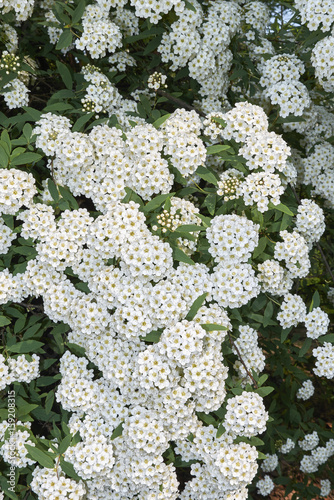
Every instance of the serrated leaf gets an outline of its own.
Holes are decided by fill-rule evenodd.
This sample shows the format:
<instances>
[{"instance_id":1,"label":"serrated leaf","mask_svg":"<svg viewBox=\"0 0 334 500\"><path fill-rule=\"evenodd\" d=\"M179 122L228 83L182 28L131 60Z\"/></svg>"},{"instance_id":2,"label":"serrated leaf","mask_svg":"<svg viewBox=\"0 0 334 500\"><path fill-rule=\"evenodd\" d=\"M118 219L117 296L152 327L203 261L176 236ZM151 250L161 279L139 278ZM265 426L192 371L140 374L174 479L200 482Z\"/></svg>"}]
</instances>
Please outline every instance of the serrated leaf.
<instances>
[{"instance_id":1,"label":"serrated leaf","mask_svg":"<svg viewBox=\"0 0 334 500\"><path fill-rule=\"evenodd\" d=\"M71 90L73 85L73 81L70 70L69 70L67 66L59 61L56 61L57 68L60 75L67 89Z\"/></svg>"},{"instance_id":2,"label":"serrated leaf","mask_svg":"<svg viewBox=\"0 0 334 500\"><path fill-rule=\"evenodd\" d=\"M34 446L29 445L25 444L25 446L28 451L28 456L32 459L37 461L42 467L49 468L53 468L54 466L54 461L48 453L50 452L45 452Z\"/></svg>"},{"instance_id":3,"label":"serrated leaf","mask_svg":"<svg viewBox=\"0 0 334 500\"><path fill-rule=\"evenodd\" d=\"M193 303L188 313L185 318L185 320L189 321L193 320L196 315L198 311L201 307L205 301L206 297L208 292L205 292L205 293L196 298L196 299Z\"/></svg>"}]
</instances>

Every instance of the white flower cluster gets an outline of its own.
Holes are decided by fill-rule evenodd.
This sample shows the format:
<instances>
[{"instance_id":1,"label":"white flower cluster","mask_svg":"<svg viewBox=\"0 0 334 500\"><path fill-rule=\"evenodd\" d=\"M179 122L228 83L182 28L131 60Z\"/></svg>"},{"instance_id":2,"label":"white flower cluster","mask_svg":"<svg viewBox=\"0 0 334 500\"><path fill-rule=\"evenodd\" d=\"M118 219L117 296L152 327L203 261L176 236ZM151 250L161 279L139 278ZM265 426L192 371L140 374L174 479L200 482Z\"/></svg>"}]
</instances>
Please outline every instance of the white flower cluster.
<instances>
[{"instance_id":1,"label":"white flower cluster","mask_svg":"<svg viewBox=\"0 0 334 500\"><path fill-rule=\"evenodd\" d=\"M233 436L240 436L251 437L263 433L266 427L266 423L269 417L268 413L265 409L262 398L257 393L247 392L244 391L241 395L238 395L228 400L226 407L226 412L224 424L225 429Z\"/></svg>"},{"instance_id":2,"label":"white flower cluster","mask_svg":"<svg viewBox=\"0 0 334 500\"><path fill-rule=\"evenodd\" d=\"M37 192L35 185L35 181L32 175L17 169L12 169L8 170L4 169L0 169L0 214L6 214L15 215L22 206L30 207L33 197Z\"/></svg>"},{"instance_id":3,"label":"white flower cluster","mask_svg":"<svg viewBox=\"0 0 334 500\"><path fill-rule=\"evenodd\" d=\"M296 397L305 401L306 400L310 399L313 395L315 390L314 386L311 380L307 380L303 382L301 386L298 390L296 394Z\"/></svg>"},{"instance_id":4,"label":"white flower cluster","mask_svg":"<svg viewBox=\"0 0 334 500\"><path fill-rule=\"evenodd\" d=\"M334 88L334 58L333 54L334 48L334 35L328 36L318 42L317 43L312 50L311 61L315 69L315 75L324 89L328 92L333 92Z\"/></svg>"},{"instance_id":5,"label":"white flower cluster","mask_svg":"<svg viewBox=\"0 0 334 500\"><path fill-rule=\"evenodd\" d=\"M209 252L217 263L233 264L243 262L247 262L258 243L258 234L260 226L245 217L232 214L230 215L222 215L212 218L211 225L206 231L206 235L210 245Z\"/></svg>"},{"instance_id":6,"label":"white flower cluster","mask_svg":"<svg viewBox=\"0 0 334 500\"><path fill-rule=\"evenodd\" d=\"M330 321L328 314L322 311L320 307L315 308L305 316L306 336L312 339L317 339L322 335L326 335Z\"/></svg>"},{"instance_id":7,"label":"white flower cluster","mask_svg":"<svg viewBox=\"0 0 334 500\"><path fill-rule=\"evenodd\" d=\"M239 198L242 194L242 187L244 176L241 172L233 168L229 168L229 169L225 171L220 174L220 181L218 181L218 185L217 194L223 197L224 201L227 201Z\"/></svg>"},{"instance_id":8,"label":"white flower cluster","mask_svg":"<svg viewBox=\"0 0 334 500\"><path fill-rule=\"evenodd\" d=\"M193 460L197 461L191 467L192 481L188 481L185 488L179 498L182 500L190 500L194 498L213 499L234 498L247 499L247 483L255 476L257 469L256 459L257 453L254 447L244 443L232 444L232 438L225 433L220 438L216 438L217 430L211 425L205 427L199 426L195 433L193 442L187 441L181 442L177 442L176 452L180 454L185 461Z\"/></svg>"},{"instance_id":9,"label":"white flower cluster","mask_svg":"<svg viewBox=\"0 0 334 500\"><path fill-rule=\"evenodd\" d=\"M239 376L242 380L242 386L252 382L248 374L244 365L246 365L248 372L252 373L252 371L258 374L262 372L265 366L265 357L263 351L258 345L258 334L254 329L246 325L241 325L239 328L240 335L234 342L232 349L233 353L238 356L241 356L243 363L238 359L233 366L237 371Z\"/></svg>"},{"instance_id":10,"label":"white flower cluster","mask_svg":"<svg viewBox=\"0 0 334 500\"><path fill-rule=\"evenodd\" d=\"M274 295L285 295L292 288L293 282L289 274L278 262L273 259L266 259L263 263L258 265L259 274L257 276L263 291L271 293Z\"/></svg>"},{"instance_id":11,"label":"white flower cluster","mask_svg":"<svg viewBox=\"0 0 334 500\"><path fill-rule=\"evenodd\" d=\"M283 328L288 328L292 326L297 326L299 323L304 321L306 316L306 307L303 300L300 296L288 293L284 297L280 310L277 316L278 321Z\"/></svg>"},{"instance_id":12,"label":"white flower cluster","mask_svg":"<svg viewBox=\"0 0 334 500\"><path fill-rule=\"evenodd\" d=\"M35 0L0 0L0 10L1 14L5 14L10 11L14 10L14 14L17 21L24 21L28 19L31 15L33 11Z\"/></svg>"},{"instance_id":13,"label":"white flower cluster","mask_svg":"<svg viewBox=\"0 0 334 500\"><path fill-rule=\"evenodd\" d=\"M29 438L31 437L30 433L31 423L18 421L15 424L15 429L13 430L11 424L4 420L0 425L0 441L4 441L3 442L0 448L0 454L4 461L15 467L25 467L28 465L34 465L36 461L27 457L28 452L25 445L36 446ZM25 428L28 430L16 429L17 426ZM6 432L9 428L9 437L6 437Z\"/></svg>"},{"instance_id":14,"label":"white flower cluster","mask_svg":"<svg viewBox=\"0 0 334 500\"><path fill-rule=\"evenodd\" d=\"M269 202L275 205L280 204L280 197L284 192L284 188L282 185L279 175L273 173L257 172L247 176L240 188L242 192L243 198L246 205L256 205L260 212L264 212L268 210Z\"/></svg>"},{"instance_id":15,"label":"white flower cluster","mask_svg":"<svg viewBox=\"0 0 334 500\"><path fill-rule=\"evenodd\" d=\"M330 493L332 488L331 487L331 482L327 479L321 479L320 481L320 485L321 489L320 496L324 497L325 498L326 496L327 498Z\"/></svg>"},{"instance_id":16,"label":"white flower cluster","mask_svg":"<svg viewBox=\"0 0 334 500\"><path fill-rule=\"evenodd\" d=\"M6 89L10 89L0 94L2 95L6 104L9 109L19 108L23 106L28 106L29 102L29 90L25 84L18 78L16 78L2 88Z\"/></svg>"},{"instance_id":17,"label":"white flower cluster","mask_svg":"<svg viewBox=\"0 0 334 500\"><path fill-rule=\"evenodd\" d=\"M220 263L216 266L212 275L213 288L212 293L213 297L221 307L237 308L248 303L250 299L258 295L260 289L259 284L251 265L247 263L231 264Z\"/></svg>"},{"instance_id":18,"label":"white flower cluster","mask_svg":"<svg viewBox=\"0 0 334 500\"><path fill-rule=\"evenodd\" d=\"M5 23L1 23L3 24L0 24L0 31L3 42L4 40L5 46L6 48L9 53L15 53L18 48L18 36L16 31L14 27L13 27L9 24Z\"/></svg>"},{"instance_id":19,"label":"white flower cluster","mask_svg":"<svg viewBox=\"0 0 334 500\"><path fill-rule=\"evenodd\" d=\"M129 54L125 51L120 51L111 55L108 59L108 61L111 65L110 69L116 71L125 72L127 67L128 66L132 67L137 65L135 64L137 64L135 59Z\"/></svg>"},{"instance_id":20,"label":"white flower cluster","mask_svg":"<svg viewBox=\"0 0 334 500\"><path fill-rule=\"evenodd\" d=\"M26 359L25 355L20 355L15 358L9 358L6 360L2 354L0 354L0 372L1 376L0 385L0 390L4 389L8 385L15 381L20 382L24 382L28 383L33 380L39 377L39 356L35 354L32 355L32 360L30 361ZM4 362L7 360L7 364Z\"/></svg>"},{"instance_id":21,"label":"white flower cluster","mask_svg":"<svg viewBox=\"0 0 334 500\"><path fill-rule=\"evenodd\" d=\"M278 465L278 456L275 454L269 455L271 454L267 455L265 459L262 461L261 468L264 472L271 472L275 470Z\"/></svg>"},{"instance_id":22,"label":"white flower cluster","mask_svg":"<svg viewBox=\"0 0 334 500\"><path fill-rule=\"evenodd\" d=\"M307 25L310 30L313 31L317 30L319 27L323 32L330 31L331 26L334 22L334 13L333 6L331 0L295 0L295 5L300 12L302 17L302 23Z\"/></svg>"},{"instance_id":23,"label":"white flower cluster","mask_svg":"<svg viewBox=\"0 0 334 500\"><path fill-rule=\"evenodd\" d=\"M162 14L167 14L173 8L177 14L184 11L185 5L182 0L149 0L151 1L143 0L130 0L131 5L135 8L135 14L138 18L142 17L150 20L150 22L156 24L162 18Z\"/></svg>"},{"instance_id":24,"label":"white flower cluster","mask_svg":"<svg viewBox=\"0 0 334 500\"><path fill-rule=\"evenodd\" d=\"M268 24L270 16L270 12L267 5L260 1L254 0L256 1L249 1L245 3L244 7L244 22L246 25L250 25L252 30L255 29L259 32L260 35L263 35Z\"/></svg>"},{"instance_id":25,"label":"white flower cluster","mask_svg":"<svg viewBox=\"0 0 334 500\"><path fill-rule=\"evenodd\" d=\"M267 60L262 60L259 69L262 74L260 81L260 85L264 88L264 96L270 99L272 103L280 105L280 115L285 118L291 114L298 116L302 115L304 111L311 103L308 91L305 85L298 81L299 77L304 73L305 69L303 64L295 55L287 54L279 54Z\"/></svg>"},{"instance_id":26,"label":"white flower cluster","mask_svg":"<svg viewBox=\"0 0 334 500\"><path fill-rule=\"evenodd\" d=\"M259 494L263 496L268 496L273 490L275 486L275 485L270 476L266 475L265 475L263 479L258 481L256 484L258 494Z\"/></svg>"},{"instance_id":27,"label":"white flower cluster","mask_svg":"<svg viewBox=\"0 0 334 500\"><path fill-rule=\"evenodd\" d=\"M114 53L116 49L122 45L122 35L119 27L108 19L108 9L102 8L98 3L93 5L88 5L86 8L81 21L83 28L83 32L80 38L75 41L76 48L82 50L87 50L92 58L100 58L105 56L107 52Z\"/></svg>"},{"instance_id":28,"label":"white flower cluster","mask_svg":"<svg viewBox=\"0 0 334 500\"><path fill-rule=\"evenodd\" d=\"M160 88L164 88L166 87L165 83L167 79L167 76L162 74L158 72L155 72L149 76L148 81L148 85L147 83L148 88L152 89L156 91Z\"/></svg>"},{"instance_id":29,"label":"white flower cluster","mask_svg":"<svg viewBox=\"0 0 334 500\"><path fill-rule=\"evenodd\" d=\"M115 107L118 107L121 97L115 86L110 83L109 79L94 66L87 65L83 68L82 72L86 81L87 81L91 84L86 87L86 95L82 100L83 106L87 108L87 111L93 111L97 113L101 112L106 113L111 113ZM89 106L89 109L86 107Z\"/></svg>"},{"instance_id":30,"label":"white flower cluster","mask_svg":"<svg viewBox=\"0 0 334 500\"><path fill-rule=\"evenodd\" d=\"M293 440L289 438L288 438L285 443L280 446L279 451L283 454L287 454L295 448L295 444Z\"/></svg>"},{"instance_id":31,"label":"white flower cluster","mask_svg":"<svg viewBox=\"0 0 334 500\"><path fill-rule=\"evenodd\" d=\"M72 500L82 500L86 494L86 489L82 481L78 482L65 476L59 465L53 469L36 467L35 468L32 474L33 478L30 484L32 491L37 494L40 500L56 500L60 498L68 498Z\"/></svg>"},{"instance_id":32,"label":"white flower cluster","mask_svg":"<svg viewBox=\"0 0 334 500\"><path fill-rule=\"evenodd\" d=\"M206 117L203 121L203 134L208 137L209 137L211 141L215 141L219 136L223 128L222 124L217 121L217 119L221 119L221 121L224 117L224 113L217 111L213 111L215 112L209 112Z\"/></svg>"},{"instance_id":33,"label":"white flower cluster","mask_svg":"<svg viewBox=\"0 0 334 500\"><path fill-rule=\"evenodd\" d=\"M310 184L314 187L312 194L320 195L332 206L334 206L334 170L332 166L334 161L334 146L325 141L323 143L315 145L314 150L308 157L302 160L302 164L304 168L304 184Z\"/></svg>"},{"instance_id":34,"label":"white flower cluster","mask_svg":"<svg viewBox=\"0 0 334 500\"><path fill-rule=\"evenodd\" d=\"M313 433L307 434L305 435L303 439L298 441L298 445L305 451L310 451L314 449L318 446L319 442L319 437L316 431L311 432Z\"/></svg>"},{"instance_id":35,"label":"white flower cluster","mask_svg":"<svg viewBox=\"0 0 334 500\"><path fill-rule=\"evenodd\" d=\"M315 374L319 376L323 376L329 379L334 378L334 346L328 342L324 342L323 346L313 349L313 354L316 358L315 368L313 370Z\"/></svg>"},{"instance_id":36,"label":"white flower cluster","mask_svg":"<svg viewBox=\"0 0 334 500\"><path fill-rule=\"evenodd\" d=\"M329 458L334 455L334 440L330 439L326 444L326 446L320 446L314 445L317 440L317 435L318 434L314 433L304 437L310 437L310 440L306 442L300 441L299 443L303 450L306 448L311 451L311 455L304 455L301 461L300 466L300 470L305 473L313 473L317 471L319 466L325 464ZM312 434L316 435L312 440Z\"/></svg>"},{"instance_id":37,"label":"white flower cluster","mask_svg":"<svg viewBox=\"0 0 334 500\"><path fill-rule=\"evenodd\" d=\"M16 237L17 236L5 223L2 217L0 217L0 254L6 254L10 247L12 242Z\"/></svg>"},{"instance_id":38,"label":"white flower cluster","mask_svg":"<svg viewBox=\"0 0 334 500\"><path fill-rule=\"evenodd\" d=\"M308 244L308 245L312 246L315 242L319 241L322 235L325 230L325 219L323 211L314 200L302 199L298 207L296 219L296 229L298 233L302 235Z\"/></svg>"},{"instance_id":39,"label":"white flower cluster","mask_svg":"<svg viewBox=\"0 0 334 500\"><path fill-rule=\"evenodd\" d=\"M291 278L302 278L308 275L310 267L310 263L307 244L303 236L294 230L291 234L286 230L280 232L280 236L283 240L283 242L277 242L275 245L274 258L280 261L284 260L287 269Z\"/></svg>"}]
</instances>

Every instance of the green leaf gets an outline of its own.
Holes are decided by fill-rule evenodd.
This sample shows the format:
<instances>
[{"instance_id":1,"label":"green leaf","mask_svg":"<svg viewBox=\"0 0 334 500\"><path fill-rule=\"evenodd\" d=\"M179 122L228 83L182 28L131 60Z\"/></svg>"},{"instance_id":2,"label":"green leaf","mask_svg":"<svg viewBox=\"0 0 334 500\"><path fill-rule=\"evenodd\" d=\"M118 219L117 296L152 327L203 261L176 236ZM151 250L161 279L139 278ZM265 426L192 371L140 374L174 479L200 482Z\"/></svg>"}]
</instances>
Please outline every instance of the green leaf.
<instances>
[{"instance_id":1,"label":"green leaf","mask_svg":"<svg viewBox=\"0 0 334 500\"><path fill-rule=\"evenodd\" d=\"M60 465L62 470L66 475L67 476L78 481L82 480L82 479L76 472L74 468L73 464L70 463L66 461L61 457L60 458Z\"/></svg>"},{"instance_id":2,"label":"green leaf","mask_svg":"<svg viewBox=\"0 0 334 500\"><path fill-rule=\"evenodd\" d=\"M70 30L71 29L64 29L59 38L58 42L56 46L56 50L60 50L68 47L71 45L73 36Z\"/></svg>"},{"instance_id":3,"label":"green leaf","mask_svg":"<svg viewBox=\"0 0 334 500\"><path fill-rule=\"evenodd\" d=\"M214 216L215 212L217 197L216 193L211 193L207 195L203 203L203 206L206 206L210 214L210 215Z\"/></svg>"},{"instance_id":4,"label":"green leaf","mask_svg":"<svg viewBox=\"0 0 334 500\"><path fill-rule=\"evenodd\" d=\"M72 353L73 352L76 356L80 357L84 357L86 356L86 352L84 348L84 347L78 345L74 343L68 343L66 344Z\"/></svg>"},{"instance_id":5,"label":"green leaf","mask_svg":"<svg viewBox=\"0 0 334 500\"><path fill-rule=\"evenodd\" d=\"M318 291L315 291L312 297L311 303L310 305L309 312L310 312L314 309L320 306L320 296Z\"/></svg>"},{"instance_id":6,"label":"green leaf","mask_svg":"<svg viewBox=\"0 0 334 500\"><path fill-rule=\"evenodd\" d=\"M63 102L55 102L57 103L52 103L47 105L44 109L44 113L54 111L58 111L56 112L71 110L73 109L73 106L71 104Z\"/></svg>"},{"instance_id":7,"label":"green leaf","mask_svg":"<svg viewBox=\"0 0 334 500\"><path fill-rule=\"evenodd\" d=\"M152 109L151 106L149 99L145 95L141 94L140 94L139 98L142 105L147 115L148 116L152 115L151 114Z\"/></svg>"},{"instance_id":8,"label":"green leaf","mask_svg":"<svg viewBox=\"0 0 334 500\"><path fill-rule=\"evenodd\" d=\"M198 311L201 307L205 301L206 297L208 292L205 292L205 293L199 296L193 303L188 313L185 318L188 322L189 321L193 320L196 315Z\"/></svg>"},{"instance_id":9,"label":"green leaf","mask_svg":"<svg viewBox=\"0 0 334 500\"><path fill-rule=\"evenodd\" d=\"M26 340L9 347L7 347L7 350L14 353L20 353L20 354L24 353L35 352L41 347L44 345L43 343L35 340Z\"/></svg>"},{"instance_id":10,"label":"green leaf","mask_svg":"<svg viewBox=\"0 0 334 500\"><path fill-rule=\"evenodd\" d=\"M65 188L61 186L58 186L59 191L61 196L67 201L69 202L70 207L76 210L80 207L79 206L76 200L72 194Z\"/></svg>"},{"instance_id":11,"label":"green leaf","mask_svg":"<svg viewBox=\"0 0 334 500\"><path fill-rule=\"evenodd\" d=\"M142 211L146 214L153 211L164 204L166 200L174 195L174 193L169 193L167 194L159 195L154 198L147 203L147 204L143 206Z\"/></svg>"},{"instance_id":12,"label":"green leaf","mask_svg":"<svg viewBox=\"0 0 334 500\"><path fill-rule=\"evenodd\" d=\"M115 429L112 434L110 438L112 440L113 440L122 435L123 428L124 424L124 422L121 422Z\"/></svg>"},{"instance_id":13,"label":"green leaf","mask_svg":"<svg viewBox=\"0 0 334 500\"><path fill-rule=\"evenodd\" d=\"M206 168L202 166L199 166L196 171L195 173L204 180L212 184L217 185L218 183L218 181L214 174L209 170Z\"/></svg>"},{"instance_id":14,"label":"green leaf","mask_svg":"<svg viewBox=\"0 0 334 500\"><path fill-rule=\"evenodd\" d=\"M6 168L7 166L9 161L9 157L4 148L0 144L0 168Z\"/></svg>"},{"instance_id":15,"label":"green leaf","mask_svg":"<svg viewBox=\"0 0 334 500\"><path fill-rule=\"evenodd\" d=\"M143 54L144 56L154 51L160 44L162 39L162 35L157 35L147 44L143 52Z\"/></svg>"},{"instance_id":16,"label":"green leaf","mask_svg":"<svg viewBox=\"0 0 334 500\"><path fill-rule=\"evenodd\" d=\"M186 8L194 12L196 12L196 9L192 3L188 0L184 0L184 5L185 3Z\"/></svg>"},{"instance_id":17,"label":"green leaf","mask_svg":"<svg viewBox=\"0 0 334 500\"><path fill-rule=\"evenodd\" d=\"M42 157L40 154L31 152L26 152L21 154L9 162L12 166L21 165L25 165L39 161Z\"/></svg>"},{"instance_id":18,"label":"green leaf","mask_svg":"<svg viewBox=\"0 0 334 500\"><path fill-rule=\"evenodd\" d=\"M2 327L10 324L11 322L12 321L8 318L2 315L0 315L0 327Z\"/></svg>"},{"instance_id":19,"label":"green leaf","mask_svg":"<svg viewBox=\"0 0 334 500\"><path fill-rule=\"evenodd\" d=\"M287 329L282 329L281 334L281 343L284 343L292 329L293 328L285 328Z\"/></svg>"},{"instance_id":20,"label":"green leaf","mask_svg":"<svg viewBox=\"0 0 334 500\"><path fill-rule=\"evenodd\" d=\"M158 129L171 115L170 113L169 113L162 116L153 122L153 126Z\"/></svg>"},{"instance_id":21,"label":"green leaf","mask_svg":"<svg viewBox=\"0 0 334 500\"><path fill-rule=\"evenodd\" d=\"M273 389L275 388L268 386L264 386L259 388L254 391L262 397L264 397L268 395L275 390Z\"/></svg>"},{"instance_id":22,"label":"green leaf","mask_svg":"<svg viewBox=\"0 0 334 500\"><path fill-rule=\"evenodd\" d=\"M264 251L266 247L268 241L266 237L261 237L259 240L258 246L255 249L253 253L253 257L254 259L261 255Z\"/></svg>"},{"instance_id":23,"label":"green leaf","mask_svg":"<svg viewBox=\"0 0 334 500\"><path fill-rule=\"evenodd\" d=\"M73 24L77 24L81 19L83 15L85 10L86 4L85 0L80 0L79 4L78 5L75 9L72 15L72 22Z\"/></svg>"},{"instance_id":24,"label":"green leaf","mask_svg":"<svg viewBox=\"0 0 334 500\"><path fill-rule=\"evenodd\" d=\"M25 444L25 446L28 451L28 456L32 459L37 461L42 467L49 468L53 468L54 466L54 461L52 457L51 456L50 452L45 452L34 446L29 445Z\"/></svg>"},{"instance_id":25,"label":"green leaf","mask_svg":"<svg viewBox=\"0 0 334 500\"><path fill-rule=\"evenodd\" d=\"M143 341L155 343L159 342L162 332L158 331L153 331L149 333L144 337L141 336L140 339Z\"/></svg>"},{"instance_id":26,"label":"green leaf","mask_svg":"<svg viewBox=\"0 0 334 500\"><path fill-rule=\"evenodd\" d=\"M229 150L227 149L232 149L231 146L227 145L213 145L208 147L207 148L207 154L209 155L218 153L222 151Z\"/></svg>"},{"instance_id":27,"label":"green leaf","mask_svg":"<svg viewBox=\"0 0 334 500\"><path fill-rule=\"evenodd\" d=\"M48 188L51 195L51 196L55 202L58 202L59 200L59 194L58 189L56 185L53 180L49 178L48 181Z\"/></svg>"},{"instance_id":28,"label":"green leaf","mask_svg":"<svg viewBox=\"0 0 334 500\"><path fill-rule=\"evenodd\" d=\"M71 90L73 85L73 80L70 72L67 66L59 61L56 61L57 68L60 75L67 89Z\"/></svg>"},{"instance_id":29,"label":"green leaf","mask_svg":"<svg viewBox=\"0 0 334 500\"><path fill-rule=\"evenodd\" d=\"M311 338L307 338L303 344L303 345L300 350L298 354L298 357L302 357L307 353L310 348L312 344L312 340Z\"/></svg>"},{"instance_id":30,"label":"green leaf","mask_svg":"<svg viewBox=\"0 0 334 500\"><path fill-rule=\"evenodd\" d=\"M264 313L263 326L266 327L271 323L270 321L272 317L274 309L273 307L273 303L270 301L269 301L265 309Z\"/></svg>"},{"instance_id":31,"label":"green leaf","mask_svg":"<svg viewBox=\"0 0 334 500\"><path fill-rule=\"evenodd\" d=\"M333 343L334 345L334 333L330 333L332 334L326 334L328 335L321 336L317 339L319 343L323 344L325 342Z\"/></svg>"},{"instance_id":32,"label":"green leaf","mask_svg":"<svg viewBox=\"0 0 334 500\"><path fill-rule=\"evenodd\" d=\"M195 232L202 231L204 230L203 226L199 226L192 224L185 224L177 227L174 231L175 232Z\"/></svg>"},{"instance_id":33,"label":"green leaf","mask_svg":"<svg viewBox=\"0 0 334 500\"><path fill-rule=\"evenodd\" d=\"M83 116L79 117L77 121L75 123L72 128L72 132L82 131L84 127L84 125L96 114L93 112L85 114Z\"/></svg>"},{"instance_id":34,"label":"green leaf","mask_svg":"<svg viewBox=\"0 0 334 500\"><path fill-rule=\"evenodd\" d=\"M23 108L32 119L34 122L39 120L41 116L42 112L37 110L34 108L26 106L21 107Z\"/></svg>"},{"instance_id":35,"label":"green leaf","mask_svg":"<svg viewBox=\"0 0 334 500\"><path fill-rule=\"evenodd\" d=\"M30 414L34 409L39 407L39 405L26 403L26 404L19 405L17 409L17 414L16 414L18 418Z\"/></svg>"},{"instance_id":36,"label":"green leaf","mask_svg":"<svg viewBox=\"0 0 334 500\"><path fill-rule=\"evenodd\" d=\"M45 410L46 414L49 414L51 411L54 401L54 393L55 392L51 391L47 394L47 396L45 400Z\"/></svg>"},{"instance_id":37,"label":"green leaf","mask_svg":"<svg viewBox=\"0 0 334 500\"><path fill-rule=\"evenodd\" d=\"M57 453L62 454L65 452L70 445L71 444L72 436L70 433L69 435L65 436L65 437L61 442L58 447L57 452Z\"/></svg>"},{"instance_id":38,"label":"green leaf","mask_svg":"<svg viewBox=\"0 0 334 500\"><path fill-rule=\"evenodd\" d=\"M271 202L269 202L268 208L270 209L279 210L279 211L291 216L294 216L294 213L285 205L281 203L275 205Z\"/></svg>"},{"instance_id":39,"label":"green leaf","mask_svg":"<svg viewBox=\"0 0 334 500\"><path fill-rule=\"evenodd\" d=\"M228 328L222 325L214 324L201 324L201 327L205 330L210 332L211 331L224 331L228 330Z\"/></svg>"},{"instance_id":40,"label":"green leaf","mask_svg":"<svg viewBox=\"0 0 334 500\"><path fill-rule=\"evenodd\" d=\"M180 248L177 247L173 249L173 259L177 261L186 263L194 265L195 263L192 259L185 254Z\"/></svg>"}]
</instances>

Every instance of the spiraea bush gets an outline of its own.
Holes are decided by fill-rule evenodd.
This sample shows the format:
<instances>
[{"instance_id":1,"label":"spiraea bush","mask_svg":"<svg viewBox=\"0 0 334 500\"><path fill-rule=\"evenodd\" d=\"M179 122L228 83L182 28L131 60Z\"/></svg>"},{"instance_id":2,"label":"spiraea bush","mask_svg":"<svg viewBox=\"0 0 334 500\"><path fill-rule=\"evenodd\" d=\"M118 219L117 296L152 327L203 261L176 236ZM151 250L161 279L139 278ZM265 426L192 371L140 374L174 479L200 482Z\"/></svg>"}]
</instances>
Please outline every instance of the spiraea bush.
<instances>
[{"instance_id":1,"label":"spiraea bush","mask_svg":"<svg viewBox=\"0 0 334 500\"><path fill-rule=\"evenodd\" d=\"M311 500L329 497L334 479L333 385L334 373L334 256L333 249L334 167L334 8L330 0L243 1L153 0L0 0L0 327L1 331L0 378L0 499L173 500L233 500L269 498L279 490L286 498Z\"/></svg>"}]
</instances>

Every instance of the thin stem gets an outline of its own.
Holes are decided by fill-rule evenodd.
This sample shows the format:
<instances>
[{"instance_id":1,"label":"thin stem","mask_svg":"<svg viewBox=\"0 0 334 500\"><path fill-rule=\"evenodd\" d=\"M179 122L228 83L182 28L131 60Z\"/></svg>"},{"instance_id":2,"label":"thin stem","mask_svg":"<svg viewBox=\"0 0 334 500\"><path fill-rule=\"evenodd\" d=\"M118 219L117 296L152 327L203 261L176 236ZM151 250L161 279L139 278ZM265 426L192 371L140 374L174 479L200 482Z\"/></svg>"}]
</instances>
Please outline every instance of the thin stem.
<instances>
[{"instance_id":1,"label":"thin stem","mask_svg":"<svg viewBox=\"0 0 334 500\"><path fill-rule=\"evenodd\" d=\"M231 346L234 347L237 353L238 357L240 361L244 367L248 376L249 376L253 383L256 390L258 388L257 383L253 376L249 371L245 363L237 346L233 341L231 338L230 332L229 334L228 333Z\"/></svg>"},{"instance_id":2,"label":"thin stem","mask_svg":"<svg viewBox=\"0 0 334 500\"><path fill-rule=\"evenodd\" d=\"M184 108L189 110L193 110L197 112L202 117L206 118L206 115L201 111L190 105L184 101L178 98L173 96L167 92L163 90L160 89L156 92L160 95L167 98L167 99Z\"/></svg>"}]
</instances>

